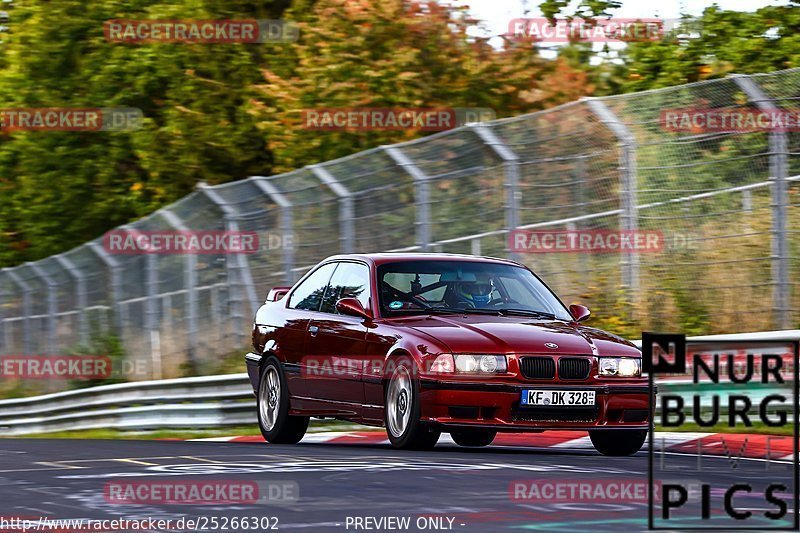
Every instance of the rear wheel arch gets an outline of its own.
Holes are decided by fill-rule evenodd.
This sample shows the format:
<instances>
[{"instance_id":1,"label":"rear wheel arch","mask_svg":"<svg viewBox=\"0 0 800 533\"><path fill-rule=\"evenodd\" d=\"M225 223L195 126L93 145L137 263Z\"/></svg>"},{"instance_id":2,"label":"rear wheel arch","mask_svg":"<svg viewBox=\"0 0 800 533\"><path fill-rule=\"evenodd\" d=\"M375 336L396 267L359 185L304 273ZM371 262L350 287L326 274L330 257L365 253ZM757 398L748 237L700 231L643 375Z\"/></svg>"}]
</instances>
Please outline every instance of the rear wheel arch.
<instances>
[{"instance_id":1,"label":"rear wheel arch","mask_svg":"<svg viewBox=\"0 0 800 533\"><path fill-rule=\"evenodd\" d=\"M269 351L265 350L261 355L261 359L258 365L259 371L260 376L261 372L269 359L275 359L282 368L283 363L280 357L273 351Z\"/></svg>"},{"instance_id":2,"label":"rear wheel arch","mask_svg":"<svg viewBox=\"0 0 800 533\"><path fill-rule=\"evenodd\" d=\"M294 444L300 441L306 432L309 421L308 417L288 415L290 410L288 388L282 366L279 359L273 356L262 358L262 364L260 368L260 377L256 395L256 411L260 430L265 440L274 443Z\"/></svg>"}]
</instances>

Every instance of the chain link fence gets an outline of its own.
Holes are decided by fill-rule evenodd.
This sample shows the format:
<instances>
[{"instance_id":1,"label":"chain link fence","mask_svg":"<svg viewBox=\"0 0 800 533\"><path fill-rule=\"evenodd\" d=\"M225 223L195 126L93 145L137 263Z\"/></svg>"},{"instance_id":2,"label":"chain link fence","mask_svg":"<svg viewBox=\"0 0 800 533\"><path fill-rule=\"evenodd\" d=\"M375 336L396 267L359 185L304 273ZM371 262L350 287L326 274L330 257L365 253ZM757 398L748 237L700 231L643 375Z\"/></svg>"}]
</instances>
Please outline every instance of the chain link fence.
<instances>
[{"instance_id":1,"label":"chain link fence","mask_svg":"<svg viewBox=\"0 0 800 533\"><path fill-rule=\"evenodd\" d=\"M800 69L753 76L739 76L634 94L586 99L537 113L459 128L410 142L382 147L277 176L257 177L215 187L200 185L195 193L125 228L143 231L253 231L262 236L260 249L254 254L180 255L118 255L108 252L101 238L55 257L0 271L0 354L61 354L84 348L97 336L112 335L121 340L127 358L147 365L146 379L182 375L187 365L200 373L212 368L220 356L246 347L252 318L270 286L290 285L322 258L340 252L431 251L512 257L531 266L567 303L578 301L591 307L601 317L623 307L641 328L716 333L796 327L798 322L798 230L800 187L800 135L797 131L669 131L663 127L663 110L685 108L796 110L800 99ZM669 245L660 253L578 253L520 254L509 247L509 232L516 228L535 230L659 230ZM293 237L277 246L266 245L274 235Z\"/></svg>"}]
</instances>

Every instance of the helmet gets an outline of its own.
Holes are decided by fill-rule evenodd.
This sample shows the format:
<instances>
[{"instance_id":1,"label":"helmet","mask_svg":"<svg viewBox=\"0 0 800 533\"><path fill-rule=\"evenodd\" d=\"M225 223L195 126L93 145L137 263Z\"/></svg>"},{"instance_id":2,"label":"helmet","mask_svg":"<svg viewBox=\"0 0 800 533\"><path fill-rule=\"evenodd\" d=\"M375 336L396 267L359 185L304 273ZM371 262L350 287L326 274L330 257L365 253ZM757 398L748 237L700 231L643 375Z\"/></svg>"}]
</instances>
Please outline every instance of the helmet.
<instances>
[{"instance_id":1,"label":"helmet","mask_svg":"<svg viewBox=\"0 0 800 533\"><path fill-rule=\"evenodd\" d=\"M474 307L479 308L484 307L490 303L491 299L491 293L493 290L493 285L489 282L461 282L457 284L456 291L460 298L474 305Z\"/></svg>"}]
</instances>

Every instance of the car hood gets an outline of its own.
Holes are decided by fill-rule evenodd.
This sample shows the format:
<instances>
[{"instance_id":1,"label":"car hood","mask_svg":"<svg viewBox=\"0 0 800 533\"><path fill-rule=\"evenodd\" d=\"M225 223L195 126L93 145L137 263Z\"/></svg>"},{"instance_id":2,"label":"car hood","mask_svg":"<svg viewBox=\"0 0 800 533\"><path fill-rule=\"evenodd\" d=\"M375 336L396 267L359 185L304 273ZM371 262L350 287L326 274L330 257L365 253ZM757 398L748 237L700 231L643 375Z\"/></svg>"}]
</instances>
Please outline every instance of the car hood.
<instances>
[{"instance_id":1,"label":"car hood","mask_svg":"<svg viewBox=\"0 0 800 533\"><path fill-rule=\"evenodd\" d=\"M453 353L532 353L625 356L640 356L639 350L629 341L601 330L563 321L517 317L457 315L449 316L433 316L405 317L396 321L396 325L402 328L408 328L431 337L442 343ZM558 347L545 346L546 342Z\"/></svg>"}]
</instances>

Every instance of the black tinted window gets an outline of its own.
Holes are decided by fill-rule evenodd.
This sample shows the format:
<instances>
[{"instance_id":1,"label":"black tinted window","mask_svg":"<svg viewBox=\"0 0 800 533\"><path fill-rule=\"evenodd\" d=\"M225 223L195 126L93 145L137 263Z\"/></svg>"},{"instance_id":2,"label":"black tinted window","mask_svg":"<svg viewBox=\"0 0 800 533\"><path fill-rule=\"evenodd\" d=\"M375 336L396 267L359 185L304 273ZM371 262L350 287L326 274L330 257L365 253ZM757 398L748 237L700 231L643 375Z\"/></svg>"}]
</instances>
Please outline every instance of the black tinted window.
<instances>
[{"instance_id":1,"label":"black tinted window","mask_svg":"<svg viewBox=\"0 0 800 533\"><path fill-rule=\"evenodd\" d=\"M319 268L299 285L293 292L287 307L313 311L318 311L331 276L336 266L336 263L329 263Z\"/></svg>"},{"instance_id":2,"label":"black tinted window","mask_svg":"<svg viewBox=\"0 0 800 533\"><path fill-rule=\"evenodd\" d=\"M369 269L366 265L355 263L341 262L332 277L328 289L322 302L321 311L329 313L336 313L335 304L340 299L350 297L358 299L366 310L369 308L369 299L370 295L369 284Z\"/></svg>"}]
</instances>

